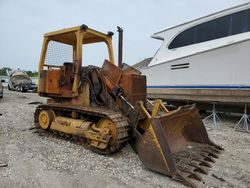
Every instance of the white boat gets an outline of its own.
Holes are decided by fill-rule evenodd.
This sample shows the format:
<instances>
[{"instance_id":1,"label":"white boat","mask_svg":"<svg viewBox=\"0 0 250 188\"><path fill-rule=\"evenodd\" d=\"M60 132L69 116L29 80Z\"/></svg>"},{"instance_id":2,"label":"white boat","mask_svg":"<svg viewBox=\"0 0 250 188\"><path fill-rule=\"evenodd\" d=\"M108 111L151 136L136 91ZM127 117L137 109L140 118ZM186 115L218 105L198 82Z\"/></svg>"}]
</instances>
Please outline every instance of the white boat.
<instances>
[{"instance_id":1,"label":"white boat","mask_svg":"<svg viewBox=\"0 0 250 188\"><path fill-rule=\"evenodd\" d=\"M152 38L158 39L163 41L161 46L149 64L139 70L147 76L147 83L148 97L153 98L165 98L169 100L200 101L210 102L215 101L226 103L250 103L250 8L250 3L234 7L206 16L199 18L183 24L160 31L154 34Z\"/></svg>"},{"instance_id":2,"label":"white boat","mask_svg":"<svg viewBox=\"0 0 250 188\"><path fill-rule=\"evenodd\" d=\"M31 79L25 72L18 69L18 70L7 71L8 77L9 75L8 88L9 90L13 90L20 91L24 92L30 90L35 90L37 87L35 83L33 83Z\"/></svg>"}]
</instances>

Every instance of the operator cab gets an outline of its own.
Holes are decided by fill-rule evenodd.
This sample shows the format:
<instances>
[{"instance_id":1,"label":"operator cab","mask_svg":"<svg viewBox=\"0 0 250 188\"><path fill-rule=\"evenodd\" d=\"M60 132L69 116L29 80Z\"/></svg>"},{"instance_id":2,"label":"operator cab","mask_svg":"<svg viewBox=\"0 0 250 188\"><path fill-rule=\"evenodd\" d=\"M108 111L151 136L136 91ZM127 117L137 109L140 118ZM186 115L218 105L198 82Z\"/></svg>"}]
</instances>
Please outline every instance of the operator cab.
<instances>
[{"instance_id":1,"label":"operator cab","mask_svg":"<svg viewBox=\"0 0 250 188\"><path fill-rule=\"evenodd\" d=\"M83 45L88 44L99 43L103 42L107 45L108 53L108 61L114 64L114 60L112 44L112 32L108 32L108 35L89 28L85 25L82 26L65 29L45 34L44 38L39 67L39 84L38 93L42 96L50 96L62 98L70 98L78 96L78 88L80 80L79 76L82 66L82 55Z\"/></svg>"}]
</instances>

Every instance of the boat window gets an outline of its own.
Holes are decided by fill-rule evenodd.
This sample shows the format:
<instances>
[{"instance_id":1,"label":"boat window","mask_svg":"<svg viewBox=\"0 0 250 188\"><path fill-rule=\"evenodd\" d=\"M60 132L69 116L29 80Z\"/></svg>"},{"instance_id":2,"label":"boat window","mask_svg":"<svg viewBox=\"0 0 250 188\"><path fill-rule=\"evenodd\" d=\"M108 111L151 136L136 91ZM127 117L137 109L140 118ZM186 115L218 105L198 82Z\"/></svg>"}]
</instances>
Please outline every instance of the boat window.
<instances>
[{"instance_id":1,"label":"boat window","mask_svg":"<svg viewBox=\"0 0 250 188\"><path fill-rule=\"evenodd\" d=\"M250 8L247 12L247 19L246 19L248 27L248 31L250 31Z\"/></svg>"},{"instance_id":2,"label":"boat window","mask_svg":"<svg viewBox=\"0 0 250 188\"><path fill-rule=\"evenodd\" d=\"M232 16L232 35L241 33L246 32L248 31L247 16L247 9L246 11L242 11L234 14Z\"/></svg>"},{"instance_id":3,"label":"boat window","mask_svg":"<svg viewBox=\"0 0 250 188\"><path fill-rule=\"evenodd\" d=\"M215 39L217 39L229 36L230 34L230 20L231 22L230 16L224 16L226 17L222 17L218 19L216 19L216 26Z\"/></svg>"},{"instance_id":4,"label":"boat window","mask_svg":"<svg viewBox=\"0 0 250 188\"><path fill-rule=\"evenodd\" d=\"M208 22L197 25L184 31L175 37L168 47L169 49L173 49L182 47L194 44L208 41L225 37L250 31L250 10L244 10L239 12L218 18Z\"/></svg>"},{"instance_id":5,"label":"boat window","mask_svg":"<svg viewBox=\"0 0 250 188\"><path fill-rule=\"evenodd\" d=\"M199 43L202 42L212 40L215 38L215 29L216 23L215 21L211 21L203 24L198 25L196 31L197 35L196 33L196 39L195 43Z\"/></svg>"},{"instance_id":6,"label":"boat window","mask_svg":"<svg viewBox=\"0 0 250 188\"><path fill-rule=\"evenodd\" d=\"M190 45L194 43L194 38L195 28L191 28L189 29L184 32L183 32L176 37L170 45L169 48L170 49L176 48L184 46Z\"/></svg>"}]
</instances>

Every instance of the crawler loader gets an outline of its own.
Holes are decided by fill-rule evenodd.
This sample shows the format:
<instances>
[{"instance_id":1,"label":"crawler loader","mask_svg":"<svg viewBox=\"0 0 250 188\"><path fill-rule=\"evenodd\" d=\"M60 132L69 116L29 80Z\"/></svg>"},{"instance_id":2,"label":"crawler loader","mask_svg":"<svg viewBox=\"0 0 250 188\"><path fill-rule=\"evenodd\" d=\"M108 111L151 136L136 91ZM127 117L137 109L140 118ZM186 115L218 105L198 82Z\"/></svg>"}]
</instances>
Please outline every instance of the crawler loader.
<instances>
[{"instance_id":1,"label":"crawler loader","mask_svg":"<svg viewBox=\"0 0 250 188\"><path fill-rule=\"evenodd\" d=\"M152 102L147 100L146 87L146 77L134 68L122 63L122 37L119 37L119 62L117 67L114 61L114 57L112 45L112 31L105 34L92 29L85 25L80 26L44 34L44 38L39 67L39 79L38 92L40 96L47 97L47 103L38 106L34 114L35 124L40 128L52 132L61 136L79 140L85 148L101 154L110 154L116 152L123 147L126 143L130 143L144 165L151 170L171 177L176 180L180 181L184 184L192 187L196 187L195 180L202 180L201 174L208 174L208 169L218 156L223 149L210 140L197 110L194 106L184 106L172 111L168 110L164 105L160 99ZM102 67L98 67L91 65L86 65L82 60L82 56L86 45L103 42L107 47L108 58L104 60ZM118 27L119 36L122 36L122 29Z\"/></svg>"}]
</instances>

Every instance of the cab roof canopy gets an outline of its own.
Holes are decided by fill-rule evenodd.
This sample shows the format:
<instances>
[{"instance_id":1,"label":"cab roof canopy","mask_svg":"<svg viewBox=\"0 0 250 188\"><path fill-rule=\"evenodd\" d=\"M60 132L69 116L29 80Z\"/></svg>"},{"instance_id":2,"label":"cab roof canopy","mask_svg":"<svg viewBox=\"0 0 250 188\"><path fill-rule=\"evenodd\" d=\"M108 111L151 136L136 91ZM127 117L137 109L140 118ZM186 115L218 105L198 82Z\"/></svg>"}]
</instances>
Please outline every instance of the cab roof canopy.
<instances>
[{"instance_id":1,"label":"cab roof canopy","mask_svg":"<svg viewBox=\"0 0 250 188\"><path fill-rule=\"evenodd\" d=\"M111 38L113 34L112 32L108 32L108 34L105 34L90 28L87 27L89 26L83 25L75 27L74 27L51 32L45 34L44 37L49 39L55 41L67 44L72 45L76 44L77 37L76 32L82 30L84 34L82 44L96 43L99 42L107 42L108 38Z\"/></svg>"}]
</instances>

